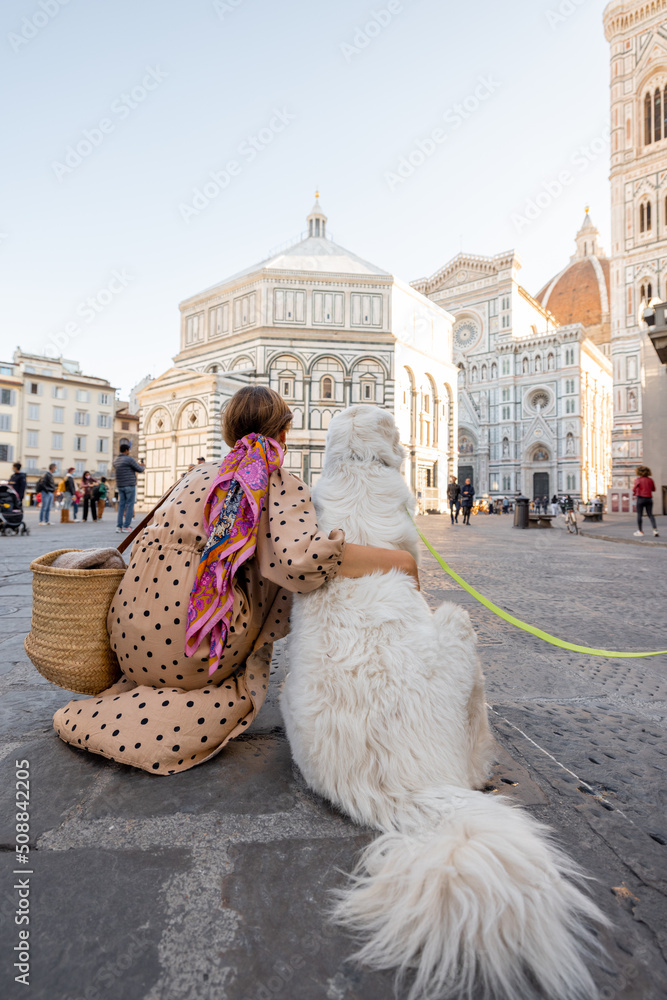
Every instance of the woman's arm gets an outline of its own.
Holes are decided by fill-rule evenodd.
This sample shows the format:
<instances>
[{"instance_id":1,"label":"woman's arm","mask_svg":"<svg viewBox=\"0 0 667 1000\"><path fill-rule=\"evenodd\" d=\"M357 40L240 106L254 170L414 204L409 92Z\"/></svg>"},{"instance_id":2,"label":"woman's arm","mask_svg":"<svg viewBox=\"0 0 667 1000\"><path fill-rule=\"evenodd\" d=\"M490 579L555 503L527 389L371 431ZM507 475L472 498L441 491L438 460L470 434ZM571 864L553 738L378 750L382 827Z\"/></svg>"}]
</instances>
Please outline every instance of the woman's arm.
<instances>
[{"instance_id":1,"label":"woman's arm","mask_svg":"<svg viewBox=\"0 0 667 1000\"><path fill-rule=\"evenodd\" d=\"M418 567L412 555L408 551L386 549L347 543L345 547L342 562L337 574L338 577L357 578L376 572L387 573L394 568L414 578L419 589Z\"/></svg>"}]
</instances>

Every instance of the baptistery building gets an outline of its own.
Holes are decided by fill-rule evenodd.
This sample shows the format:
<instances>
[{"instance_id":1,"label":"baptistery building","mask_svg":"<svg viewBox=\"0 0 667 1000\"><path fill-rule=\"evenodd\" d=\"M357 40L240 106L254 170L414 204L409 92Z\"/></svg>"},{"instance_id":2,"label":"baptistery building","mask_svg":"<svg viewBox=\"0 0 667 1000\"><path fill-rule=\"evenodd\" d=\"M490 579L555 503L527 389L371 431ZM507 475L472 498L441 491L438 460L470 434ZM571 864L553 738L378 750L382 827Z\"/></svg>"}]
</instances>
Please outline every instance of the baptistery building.
<instances>
[{"instance_id":1,"label":"baptistery building","mask_svg":"<svg viewBox=\"0 0 667 1000\"><path fill-rule=\"evenodd\" d=\"M226 400L243 384L271 385L287 400L294 415L285 465L311 486L321 473L327 426L334 415L351 404L377 405L389 409L396 418L407 453L405 474L423 510L438 510L445 506L447 481L457 470L457 369L452 360L452 318L447 311L406 282L338 245L328 231L328 221L317 198L299 240L262 261L181 302L180 346L172 368L138 392L141 418L141 456L145 464L143 505L154 502L198 457L219 461L227 450L220 433L220 410Z\"/></svg>"},{"instance_id":2,"label":"baptistery building","mask_svg":"<svg viewBox=\"0 0 667 1000\"><path fill-rule=\"evenodd\" d=\"M564 492L585 500L607 493L611 472L612 375L610 359L605 354L609 328L608 281L600 247L591 242L593 227L587 215L576 239L577 250L570 264L541 290L542 303L523 288L517 279L521 264L514 250L491 257L459 254L429 278L412 283L414 287L454 316L454 360L458 369L458 479L471 478L477 495L499 497L522 492L533 499ZM578 306L572 311L576 290L580 297ZM549 309L557 310L560 320Z\"/></svg>"}]
</instances>

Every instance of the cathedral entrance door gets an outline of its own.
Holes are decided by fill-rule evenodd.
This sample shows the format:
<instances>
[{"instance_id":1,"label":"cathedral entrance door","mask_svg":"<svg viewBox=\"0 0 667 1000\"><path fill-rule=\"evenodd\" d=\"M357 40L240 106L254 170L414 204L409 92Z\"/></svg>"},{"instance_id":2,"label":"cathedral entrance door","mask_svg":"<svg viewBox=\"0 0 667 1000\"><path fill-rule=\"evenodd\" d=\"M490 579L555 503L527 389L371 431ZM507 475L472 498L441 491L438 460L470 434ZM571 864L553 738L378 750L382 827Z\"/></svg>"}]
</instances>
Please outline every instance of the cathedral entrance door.
<instances>
[{"instance_id":1,"label":"cathedral entrance door","mask_svg":"<svg viewBox=\"0 0 667 1000\"><path fill-rule=\"evenodd\" d=\"M460 486L464 486L466 478L470 478L471 484L474 488L474 482L473 467L471 466L458 464L458 481Z\"/></svg>"},{"instance_id":2,"label":"cathedral entrance door","mask_svg":"<svg viewBox=\"0 0 667 1000\"><path fill-rule=\"evenodd\" d=\"M549 473L545 472L535 472L533 475L533 498L541 498L544 496L550 497L549 482Z\"/></svg>"}]
</instances>

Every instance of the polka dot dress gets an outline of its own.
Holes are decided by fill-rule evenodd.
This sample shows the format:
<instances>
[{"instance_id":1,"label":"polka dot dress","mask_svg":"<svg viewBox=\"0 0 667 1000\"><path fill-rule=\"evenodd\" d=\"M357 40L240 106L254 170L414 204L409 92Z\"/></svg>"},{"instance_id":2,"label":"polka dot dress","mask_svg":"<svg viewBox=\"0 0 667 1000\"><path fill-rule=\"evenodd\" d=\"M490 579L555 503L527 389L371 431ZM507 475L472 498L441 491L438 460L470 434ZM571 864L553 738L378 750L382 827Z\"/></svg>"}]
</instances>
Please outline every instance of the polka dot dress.
<instances>
[{"instance_id":1,"label":"polka dot dress","mask_svg":"<svg viewBox=\"0 0 667 1000\"><path fill-rule=\"evenodd\" d=\"M341 564L345 542L342 530L328 536L319 534L312 500L306 484L281 469L272 474L260 521L255 556L240 568L234 583L234 600L228 641L218 669L208 678L208 639L192 658L184 655L185 633L189 596L206 539L202 523L204 502L218 467L208 464L195 467L180 483L133 546L128 567L110 608L107 628L122 671L121 680L94 698L70 702L54 714L54 728L61 738L72 745L157 774L169 774L188 769L219 753L228 740L247 730L264 702L268 685L273 642L288 634L291 593L308 593L335 576Z\"/></svg>"}]
</instances>

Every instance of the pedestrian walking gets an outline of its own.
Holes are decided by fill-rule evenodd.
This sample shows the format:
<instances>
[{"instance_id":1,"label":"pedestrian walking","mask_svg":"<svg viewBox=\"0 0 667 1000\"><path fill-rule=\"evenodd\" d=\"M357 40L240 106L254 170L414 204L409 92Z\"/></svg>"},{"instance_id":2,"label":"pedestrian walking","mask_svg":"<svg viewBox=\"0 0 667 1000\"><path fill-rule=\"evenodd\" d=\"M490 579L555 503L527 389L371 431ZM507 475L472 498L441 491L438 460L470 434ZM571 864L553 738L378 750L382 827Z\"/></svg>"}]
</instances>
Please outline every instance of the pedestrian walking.
<instances>
[{"instance_id":1,"label":"pedestrian walking","mask_svg":"<svg viewBox=\"0 0 667 1000\"><path fill-rule=\"evenodd\" d=\"M638 529L634 532L635 536L643 537L644 533L642 527L643 513L645 512L653 528L653 534L656 538L659 534L653 512L653 502L652 495L655 490L655 484L651 476L651 471L649 467L641 465L636 468L637 478L633 486L633 493L636 498L637 523Z\"/></svg>"},{"instance_id":2,"label":"pedestrian walking","mask_svg":"<svg viewBox=\"0 0 667 1000\"><path fill-rule=\"evenodd\" d=\"M503 514L507 514L509 511L509 499L506 495L502 500L502 510Z\"/></svg>"},{"instance_id":3,"label":"pedestrian walking","mask_svg":"<svg viewBox=\"0 0 667 1000\"><path fill-rule=\"evenodd\" d=\"M551 499L551 512L554 517L558 516L559 510L559 505L558 498L556 494L554 494Z\"/></svg>"},{"instance_id":4,"label":"pedestrian walking","mask_svg":"<svg viewBox=\"0 0 667 1000\"><path fill-rule=\"evenodd\" d=\"M129 531L133 515L136 496L136 472L145 472L145 467L130 455L130 444L121 444L120 453L114 462L119 499L116 532Z\"/></svg>"},{"instance_id":5,"label":"pedestrian walking","mask_svg":"<svg viewBox=\"0 0 667 1000\"><path fill-rule=\"evenodd\" d=\"M546 514L548 513L549 501L548 495L544 495L542 498L542 513Z\"/></svg>"},{"instance_id":6,"label":"pedestrian walking","mask_svg":"<svg viewBox=\"0 0 667 1000\"><path fill-rule=\"evenodd\" d=\"M93 491L98 482L89 471L84 471L80 486L80 489L83 496L83 522L87 522L88 514L89 509L92 516L92 521L97 521L97 504L93 495Z\"/></svg>"},{"instance_id":7,"label":"pedestrian walking","mask_svg":"<svg viewBox=\"0 0 667 1000\"><path fill-rule=\"evenodd\" d=\"M461 488L457 481L456 477L452 477L447 489L447 494L450 510L451 524L458 523L458 517L461 506L460 500Z\"/></svg>"},{"instance_id":8,"label":"pedestrian walking","mask_svg":"<svg viewBox=\"0 0 667 1000\"><path fill-rule=\"evenodd\" d=\"M106 478L102 476L99 483L93 490L93 495L97 503L97 516L98 520L102 520L103 513L105 508L108 495L108 487Z\"/></svg>"},{"instance_id":9,"label":"pedestrian walking","mask_svg":"<svg viewBox=\"0 0 667 1000\"><path fill-rule=\"evenodd\" d=\"M54 474L56 467L56 463L51 463L48 468L47 472L38 481L36 489L41 495L39 523L43 525L50 526L50 513L56 486Z\"/></svg>"},{"instance_id":10,"label":"pedestrian walking","mask_svg":"<svg viewBox=\"0 0 667 1000\"><path fill-rule=\"evenodd\" d=\"M474 499L474 489L469 478L467 478L464 485L461 490L461 502L463 513L463 524L470 525L470 516Z\"/></svg>"},{"instance_id":11,"label":"pedestrian walking","mask_svg":"<svg viewBox=\"0 0 667 1000\"><path fill-rule=\"evenodd\" d=\"M22 466L20 462L15 462L13 465L13 471L8 484L16 491L22 503L25 495L27 480L27 476L22 470Z\"/></svg>"}]
</instances>

